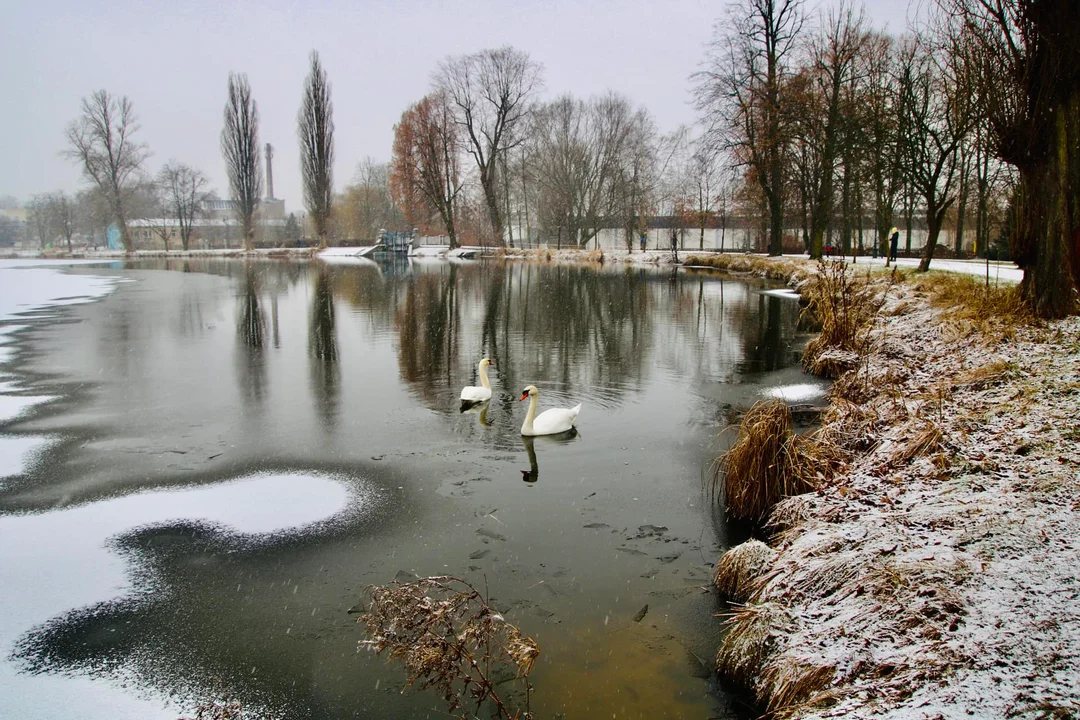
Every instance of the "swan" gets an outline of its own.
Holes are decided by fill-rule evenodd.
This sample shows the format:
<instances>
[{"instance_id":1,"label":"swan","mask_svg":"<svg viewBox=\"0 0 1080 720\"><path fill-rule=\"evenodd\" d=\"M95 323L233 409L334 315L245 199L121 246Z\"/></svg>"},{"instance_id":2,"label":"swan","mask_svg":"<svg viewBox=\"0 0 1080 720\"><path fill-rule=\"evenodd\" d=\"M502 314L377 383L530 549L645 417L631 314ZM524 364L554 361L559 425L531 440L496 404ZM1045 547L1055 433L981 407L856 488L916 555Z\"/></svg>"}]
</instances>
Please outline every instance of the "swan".
<instances>
[{"instance_id":1,"label":"swan","mask_svg":"<svg viewBox=\"0 0 1080 720\"><path fill-rule=\"evenodd\" d=\"M483 402L488 400L492 397L492 392L487 373L487 366L495 366L495 363L487 358L483 358L478 365L478 370L481 386L467 386L461 391L460 399L464 408L472 404Z\"/></svg>"},{"instance_id":2,"label":"swan","mask_svg":"<svg viewBox=\"0 0 1080 720\"><path fill-rule=\"evenodd\" d=\"M575 427L576 420L581 408L581 404L569 409L559 408L548 409L536 417L538 390L534 385L528 385L523 391L519 401L530 399L529 409L521 429L521 435L528 436L550 435L565 432Z\"/></svg>"}]
</instances>

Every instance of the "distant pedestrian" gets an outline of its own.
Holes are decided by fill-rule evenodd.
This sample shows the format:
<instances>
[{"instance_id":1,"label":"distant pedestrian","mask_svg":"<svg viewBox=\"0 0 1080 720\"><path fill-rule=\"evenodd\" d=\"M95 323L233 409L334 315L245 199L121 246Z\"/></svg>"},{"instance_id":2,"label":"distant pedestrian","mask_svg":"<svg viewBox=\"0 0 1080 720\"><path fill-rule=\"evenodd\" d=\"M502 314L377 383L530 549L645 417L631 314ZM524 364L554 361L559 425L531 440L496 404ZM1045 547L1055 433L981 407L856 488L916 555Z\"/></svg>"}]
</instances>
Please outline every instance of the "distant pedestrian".
<instances>
[{"instance_id":1,"label":"distant pedestrian","mask_svg":"<svg viewBox=\"0 0 1080 720\"><path fill-rule=\"evenodd\" d=\"M641 232L640 237L640 248L641 252L645 252L646 248L646 234Z\"/></svg>"},{"instance_id":2,"label":"distant pedestrian","mask_svg":"<svg viewBox=\"0 0 1080 720\"><path fill-rule=\"evenodd\" d=\"M899 233L898 228L894 227L890 231L890 237L889 256L886 264L890 261L894 263L896 262L898 255L898 249Z\"/></svg>"}]
</instances>

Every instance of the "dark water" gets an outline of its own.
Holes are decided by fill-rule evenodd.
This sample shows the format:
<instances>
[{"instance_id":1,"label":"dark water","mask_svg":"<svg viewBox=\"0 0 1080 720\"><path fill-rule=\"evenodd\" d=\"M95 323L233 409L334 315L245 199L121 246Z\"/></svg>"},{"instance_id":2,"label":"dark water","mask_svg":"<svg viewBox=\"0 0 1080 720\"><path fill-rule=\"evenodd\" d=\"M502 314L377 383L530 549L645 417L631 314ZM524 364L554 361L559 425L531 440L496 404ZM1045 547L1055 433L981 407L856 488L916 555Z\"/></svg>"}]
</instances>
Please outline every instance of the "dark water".
<instances>
[{"instance_id":1,"label":"dark water","mask_svg":"<svg viewBox=\"0 0 1080 720\"><path fill-rule=\"evenodd\" d=\"M0 717L172 718L207 693L227 694L281 718L441 718L437 697L401 692L403 673L357 647L362 635L349 612L366 587L405 573L458 575L488 589L495 605L541 645L533 708L539 718L728 717L732 702L704 676L718 641L714 597L701 590L730 533L701 483L722 444L716 434L732 414L777 387L814 394L797 368L796 302L768 294L763 284L683 272L487 264L327 265L194 260L77 271L131 279L101 302L69 308L22 333L14 368L33 391L60 398L0 431L53 439L25 473L0 480L0 636L6 655L0 668ZM576 437L523 441L519 431L526 408L517 398L526 383L539 386L541 408L583 404ZM478 412L458 412L460 387L479 383L475 364L485 355L495 361L492 401Z\"/></svg>"}]
</instances>

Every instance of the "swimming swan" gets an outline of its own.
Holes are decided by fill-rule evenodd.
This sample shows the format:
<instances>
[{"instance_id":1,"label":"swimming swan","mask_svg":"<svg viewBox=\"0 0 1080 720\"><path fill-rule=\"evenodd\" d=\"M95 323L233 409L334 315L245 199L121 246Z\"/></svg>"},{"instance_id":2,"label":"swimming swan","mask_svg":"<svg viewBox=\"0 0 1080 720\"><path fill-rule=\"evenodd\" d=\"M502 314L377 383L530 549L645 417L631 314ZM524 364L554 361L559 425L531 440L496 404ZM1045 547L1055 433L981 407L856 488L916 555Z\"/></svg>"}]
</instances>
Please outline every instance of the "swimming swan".
<instances>
[{"instance_id":1,"label":"swimming swan","mask_svg":"<svg viewBox=\"0 0 1080 720\"><path fill-rule=\"evenodd\" d=\"M487 373L487 366L495 366L495 363L487 358L483 358L479 363L478 370L481 386L467 386L461 391L460 399L464 407L468 405L485 401L491 398L492 392Z\"/></svg>"},{"instance_id":2,"label":"swimming swan","mask_svg":"<svg viewBox=\"0 0 1080 720\"><path fill-rule=\"evenodd\" d=\"M565 432L575 427L576 420L581 408L580 404L573 408L568 409L558 408L548 409L536 417L538 390L534 385L529 385L523 391L519 401L529 398L529 409L521 429L521 434L527 436L549 435Z\"/></svg>"}]
</instances>

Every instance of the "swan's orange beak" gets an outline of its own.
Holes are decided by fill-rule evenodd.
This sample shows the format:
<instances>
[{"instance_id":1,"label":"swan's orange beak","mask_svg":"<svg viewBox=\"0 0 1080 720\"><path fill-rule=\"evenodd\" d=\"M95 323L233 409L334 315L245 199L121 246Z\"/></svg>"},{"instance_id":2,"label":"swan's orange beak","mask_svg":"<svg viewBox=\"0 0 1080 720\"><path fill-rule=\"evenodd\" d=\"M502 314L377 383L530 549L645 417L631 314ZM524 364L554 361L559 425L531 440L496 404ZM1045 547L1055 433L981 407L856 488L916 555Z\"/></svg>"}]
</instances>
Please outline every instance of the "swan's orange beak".
<instances>
[{"instance_id":1,"label":"swan's orange beak","mask_svg":"<svg viewBox=\"0 0 1080 720\"><path fill-rule=\"evenodd\" d=\"M523 401L527 399L530 395L526 392L524 392L519 399L519 401Z\"/></svg>"}]
</instances>

